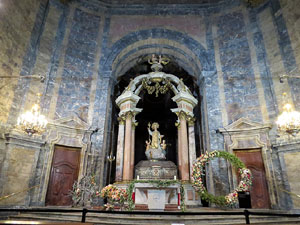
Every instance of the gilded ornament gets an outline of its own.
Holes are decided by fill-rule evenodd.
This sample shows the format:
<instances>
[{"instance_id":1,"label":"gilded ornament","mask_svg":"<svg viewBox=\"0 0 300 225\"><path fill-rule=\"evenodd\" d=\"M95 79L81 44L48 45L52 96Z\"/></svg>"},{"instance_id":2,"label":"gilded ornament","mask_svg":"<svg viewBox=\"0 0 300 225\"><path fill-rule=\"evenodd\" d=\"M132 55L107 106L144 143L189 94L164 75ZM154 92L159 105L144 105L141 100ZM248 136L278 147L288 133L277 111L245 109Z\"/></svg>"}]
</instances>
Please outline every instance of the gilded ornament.
<instances>
[{"instance_id":1,"label":"gilded ornament","mask_svg":"<svg viewBox=\"0 0 300 225\"><path fill-rule=\"evenodd\" d=\"M134 113L131 111L127 111L129 112L126 112L124 116L125 116L126 119L132 119L134 117Z\"/></svg>"},{"instance_id":2,"label":"gilded ornament","mask_svg":"<svg viewBox=\"0 0 300 225\"><path fill-rule=\"evenodd\" d=\"M188 116L189 116L186 112L182 111L178 111L180 112L176 112L176 114L180 120L187 120Z\"/></svg>"},{"instance_id":3,"label":"gilded ornament","mask_svg":"<svg viewBox=\"0 0 300 225\"><path fill-rule=\"evenodd\" d=\"M188 125L190 126L194 126L196 120L197 119L189 115L187 117Z\"/></svg>"},{"instance_id":4,"label":"gilded ornament","mask_svg":"<svg viewBox=\"0 0 300 225\"><path fill-rule=\"evenodd\" d=\"M125 123L126 118L125 115L123 115L119 117L118 118L117 120L119 121L119 124L124 125Z\"/></svg>"},{"instance_id":5,"label":"gilded ornament","mask_svg":"<svg viewBox=\"0 0 300 225\"><path fill-rule=\"evenodd\" d=\"M152 78L150 79L146 78L142 80L142 87L147 90L148 94L152 95L155 91L155 95L157 98L159 93L164 94L168 91L171 86L171 82L169 79L161 78ZM156 84L152 85L150 85L154 83Z\"/></svg>"},{"instance_id":6,"label":"gilded ornament","mask_svg":"<svg viewBox=\"0 0 300 225\"><path fill-rule=\"evenodd\" d=\"M132 122L132 128L134 128L138 126L138 122Z\"/></svg>"}]
</instances>

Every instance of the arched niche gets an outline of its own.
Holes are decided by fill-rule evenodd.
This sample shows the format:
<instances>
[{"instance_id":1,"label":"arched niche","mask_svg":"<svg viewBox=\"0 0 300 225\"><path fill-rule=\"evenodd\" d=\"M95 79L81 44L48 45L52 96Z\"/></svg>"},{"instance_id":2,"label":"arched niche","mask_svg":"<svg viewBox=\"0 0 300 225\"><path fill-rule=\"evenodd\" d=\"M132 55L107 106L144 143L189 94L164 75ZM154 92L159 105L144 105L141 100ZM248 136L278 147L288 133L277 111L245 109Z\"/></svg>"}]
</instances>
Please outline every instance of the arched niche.
<instances>
[{"instance_id":1,"label":"arched niche","mask_svg":"<svg viewBox=\"0 0 300 225\"><path fill-rule=\"evenodd\" d=\"M116 102L120 110L119 115L118 141L117 148L116 175L116 181L124 181L133 179L134 175L135 155L136 149L134 148L138 147L140 151L144 152L142 141L136 147L136 127L140 121L136 120L143 111L143 108L138 107L141 103L141 99L146 96L151 97L148 88L150 86L158 86L158 88L153 91L155 96L165 95L159 100L164 100L164 97L170 101L171 99L175 108L163 109L170 112L174 117L173 121L173 125L177 124L177 133L178 137L175 144L173 140L173 151L178 157L169 158L173 161L178 160L179 175L182 180L190 180L191 168L193 161L196 157L196 143L195 139L194 122L195 120L193 111L194 107L198 104L198 100L195 98L190 90L181 79L174 75L156 70L155 71L137 76L133 79L130 82L119 96L117 97ZM169 90L164 93L158 93L160 89L167 86ZM146 120L141 123L149 123ZM174 149L174 145L176 145L176 150ZM158 122L156 121L149 121L150 122Z\"/></svg>"}]
</instances>

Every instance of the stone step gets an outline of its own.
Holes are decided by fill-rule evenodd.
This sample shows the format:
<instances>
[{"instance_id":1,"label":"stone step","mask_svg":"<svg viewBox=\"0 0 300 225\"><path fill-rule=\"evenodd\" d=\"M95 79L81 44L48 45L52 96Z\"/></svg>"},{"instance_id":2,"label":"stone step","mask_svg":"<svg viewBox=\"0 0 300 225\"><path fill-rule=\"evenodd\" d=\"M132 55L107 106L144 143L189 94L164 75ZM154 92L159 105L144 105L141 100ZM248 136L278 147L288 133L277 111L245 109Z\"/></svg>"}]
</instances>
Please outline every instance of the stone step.
<instances>
[{"instance_id":1,"label":"stone step","mask_svg":"<svg viewBox=\"0 0 300 225\"><path fill-rule=\"evenodd\" d=\"M142 215L114 214L102 213L88 213L87 215L86 222L97 224L145 224L149 225L152 224L186 224L212 224L216 225L227 224L245 224L245 220L244 216L240 215L230 215L226 216L222 215L186 215ZM13 220L27 220L42 221L65 222L81 222L81 213L50 213L40 212L38 213L22 213L16 216L11 216L10 219ZM298 218L277 217L273 216L250 216L251 224L255 223L256 224L275 224L273 223L282 224L295 224L300 223L300 219Z\"/></svg>"}]
</instances>

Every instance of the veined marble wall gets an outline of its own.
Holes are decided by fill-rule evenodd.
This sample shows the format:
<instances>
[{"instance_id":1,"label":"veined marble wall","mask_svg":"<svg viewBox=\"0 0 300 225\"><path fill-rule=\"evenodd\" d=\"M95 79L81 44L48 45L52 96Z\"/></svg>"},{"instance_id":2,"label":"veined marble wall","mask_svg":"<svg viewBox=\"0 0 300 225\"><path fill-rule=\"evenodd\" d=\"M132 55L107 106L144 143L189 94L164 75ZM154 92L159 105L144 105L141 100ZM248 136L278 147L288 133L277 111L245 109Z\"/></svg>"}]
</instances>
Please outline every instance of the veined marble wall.
<instances>
[{"instance_id":1,"label":"veined marble wall","mask_svg":"<svg viewBox=\"0 0 300 225\"><path fill-rule=\"evenodd\" d=\"M69 117L75 117L87 124L94 131L91 137L90 149L95 155L96 159L91 169L95 172L100 186L105 184L107 169L106 155L109 151L112 102L112 91L118 77L132 67L141 56L158 52L163 54L172 56L178 65L194 76L203 98L201 107L204 117L198 119L202 120L205 141L204 145L207 150L224 149L224 139L222 134L216 132L219 128L223 128L244 117L254 122L273 124L269 137L272 143L276 141L276 128L274 124L277 116L282 110L282 93L287 92L288 99L293 103L296 109L300 111L299 98L299 79L289 79L280 84L279 76L283 74L298 75L300 60L300 38L298 7L298 1L278 0L269 0L257 8L247 8L243 1L235 0L213 4L197 4L174 6L167 5L151 6L125 5L109 7L100 1L91 1L77 0L67 5L62 4L57 0L30 1L28 5L23 3L13 4L8 0L2 2L5 20L0 20L0 26L3 33L0 39L0 46L5 50L0 53L0 67L1 75L16 75L41 74L46 76L44 83L33 80L1 80L5 87L0 86L1 97L0 104L0 120L4 129L15 124L17 116L26 109L30 108L38 91L43 93L42 102L43 113L51 120L57 120ZM208 187L210 191L216 194L223 194L230 191L228 168L226 162L214 160L210 164ZM289 163L291 157L278 154L270 149L271 165L266 165L274 176L271 177L273 183L282 185L281 156ZM288 197L275 193L282 209L286 204L291 208L299 205L286 203L291 201ZM290 191L296 190L298 181L286 179L290 186L284 186ZM2 141L0 147L4 159L6 146ZM17 17L10 14L13 9L21 11ZM287 168L287 174L293 174L293 169ZM299 158L299 154L294 155Z\"/></svg>"}]
</instances>

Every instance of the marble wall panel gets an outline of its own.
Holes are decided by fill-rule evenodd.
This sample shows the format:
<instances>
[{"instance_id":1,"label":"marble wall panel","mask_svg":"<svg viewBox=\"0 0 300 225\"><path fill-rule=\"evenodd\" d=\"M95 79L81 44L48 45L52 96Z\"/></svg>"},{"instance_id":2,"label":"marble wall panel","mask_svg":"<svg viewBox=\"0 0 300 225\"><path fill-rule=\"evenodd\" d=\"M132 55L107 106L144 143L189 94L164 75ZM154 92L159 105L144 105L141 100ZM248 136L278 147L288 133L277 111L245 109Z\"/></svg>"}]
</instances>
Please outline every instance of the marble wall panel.
<instances>
[{"instance_id":1,"label":"marble wall panel","mask_svg":"<svg viewBox=\"0 0 300 225\"><path fill-rule=\"evenodd\" d=\"M63 70L56 107L56 117L66 117L71 114L76 113L83 121L87 121L88 114L91 83L93 79L93 72L95 61L95 57L97 49L97 39L99 30L100 16L92 15L78 9L75 9L74 15L66 50L64 60Z\"/></svg>"},{"instance_id":2,"label":"marble wall panel","mask_svg":"<svg viewBox=\"0 0 300 225\"><path fill-rule=\"evenodd\" d=\"M36 14L39 8L39 0L28 0L25 5L20 1L16 1L5 0L1 1L0 16L0 76L20 76L22 66L30 40L32 30L36 20ZM8 119L11 107L15 108L16 104L14 101L15 89L18 83L18 79L0 78L0 122L6 123Z\"/></svg>"},{"instance_id":3,"label":"marble wall panel","mask_svg":"<svg viewBox=\"0 0 300 225\"><path fill-rule=\"evenodd\" d=\"M4 174L5 174L5 185L2 191L1 196L9 195L13 193L17 193L17 192L24 191L15 195L7 199L0 202L1 205L24 205L26 200L27 194L25 190L29 188L29 182L32 175L32 172L35 159L35 150L29 149L17 148L13 148L9 153L6 159L8 165L7 169Z\"/></svg>"},{"instance_id":4,"label":"marble wall panel","mask_svg":"<svg viewBox=\"0 0 300 225\"><path fill-rule=\"evenodd\" d=\"M259 104L255 80L251 62L251 58L243 14L239 12L234 12L223 15L218 18L216 23L217 29L217 36L220 55L220 61L223 74L225 101L229 124L242 117L247 117L255 121L262 121L262 116Z\"/></svg>"},{"instance_id":5,"label":"marble wall panel","mask_svg":"<svg viewBox=\"0 0 300 225\"><path fill-rule=\"evenodd\" d=\"M288 153L285 153L284 156L285 163L286 167L286 171L289 184L290 188L290 192L294 193L290 195L292 199L294 207L295 208L300 209L300 198L294 195L299 195L300 185L300 180L298 175L299 173L299 168L298 163L300 159L300 152L292 152Z\"/></svg>"}]
</instances>

